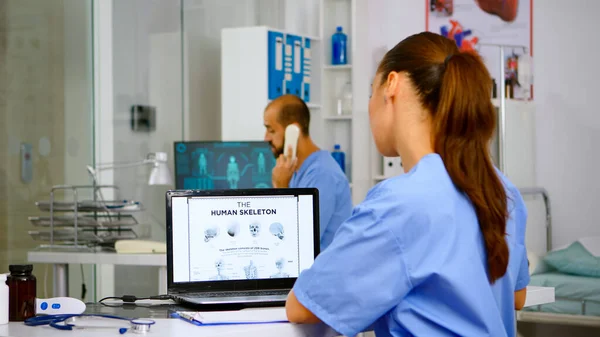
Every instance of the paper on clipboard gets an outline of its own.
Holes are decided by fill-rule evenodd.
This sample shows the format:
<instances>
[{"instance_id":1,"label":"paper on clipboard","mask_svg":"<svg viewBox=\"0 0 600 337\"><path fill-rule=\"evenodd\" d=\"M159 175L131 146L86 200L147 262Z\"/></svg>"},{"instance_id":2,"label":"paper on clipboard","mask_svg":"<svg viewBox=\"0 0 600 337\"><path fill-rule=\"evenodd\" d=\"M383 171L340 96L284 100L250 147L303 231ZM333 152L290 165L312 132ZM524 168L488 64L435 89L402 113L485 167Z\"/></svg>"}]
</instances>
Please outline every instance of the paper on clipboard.
<instances>
[{"instance_id":1,"label":"paper on clipboard","mask_svg":"<svg viewBox=\"0 0 600 337\"><path fill-rule=\"evenodd\" d=\"M203 325L237 324L283 323L288 321L284 306L279 308L269 308L245 309L237 311L222 311L204 312L182 311L177 313L181 318L199 323Z\"/></svg>"}]
</instances>

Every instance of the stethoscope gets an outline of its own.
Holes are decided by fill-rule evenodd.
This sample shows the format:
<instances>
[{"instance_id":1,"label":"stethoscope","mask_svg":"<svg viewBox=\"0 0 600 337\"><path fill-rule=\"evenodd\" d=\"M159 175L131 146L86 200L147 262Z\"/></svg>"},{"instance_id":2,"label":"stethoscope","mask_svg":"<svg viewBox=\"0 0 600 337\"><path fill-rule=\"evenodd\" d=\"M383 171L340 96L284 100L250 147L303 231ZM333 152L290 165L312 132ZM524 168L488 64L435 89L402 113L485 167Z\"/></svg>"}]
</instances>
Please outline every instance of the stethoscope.
<instances>
[{"instance_id":1,"label":"stethoscope","mask_svg":"<svg viewBox=\"0 0 600 337\"><path fill-rule=\"evenodd\" d=\"M112 315L86 314L59 314L57 315L47 315L32 317L24 321L25 325L30 326L36 326L47 325L60 330L67 330L92 328L115 328L119 327L119 333L124 334L130 329L134 332L139 333L145 333L149 331L151 326L155 324L155 321L146 319L131 319ZM103 324L109 320L113 320L126 321L130 323L130 328L126 328L119 326ZM78 321L83 318L85 321L85 318L92 319L89 321L94 321L97 325L82 324Z\"/></svg>"}]
</instances>

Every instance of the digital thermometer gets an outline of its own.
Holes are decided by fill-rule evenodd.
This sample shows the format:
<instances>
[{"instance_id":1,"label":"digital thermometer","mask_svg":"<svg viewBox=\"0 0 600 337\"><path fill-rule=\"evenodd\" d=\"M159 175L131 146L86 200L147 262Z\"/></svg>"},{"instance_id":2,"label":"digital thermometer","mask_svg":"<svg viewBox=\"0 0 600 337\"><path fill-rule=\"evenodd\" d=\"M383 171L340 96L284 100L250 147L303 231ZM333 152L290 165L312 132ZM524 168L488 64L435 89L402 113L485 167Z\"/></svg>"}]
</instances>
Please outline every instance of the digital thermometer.
<instances>
[{"instance_id":1,"label":"digital thermometer","mask_svg":"<svg viewBox=\"0 0 600 337\"><path fill-rule=\"evenodd\" d=\"M85 311L86 307L85 303L80 300L75 298L65 297L54 297L56 298L42 299L36 298L36 314L46 314L50 315L63 314L81 314Z\"/></svg>"},{"instance_id":2,"label":"digital thermometer","mask_svg":"<svg viewBox=\"0 0 600 337\"><path fill-rule=\"evenodd\" d=\"M299 127L295 124L291 124L286 127L285 133L284 154L287 154L289 148L291 147L292 149L292 153L291 157L292 159L296 159L297 155L297 145L300 132L300 131Z\"/></svg>"}]
</instances>

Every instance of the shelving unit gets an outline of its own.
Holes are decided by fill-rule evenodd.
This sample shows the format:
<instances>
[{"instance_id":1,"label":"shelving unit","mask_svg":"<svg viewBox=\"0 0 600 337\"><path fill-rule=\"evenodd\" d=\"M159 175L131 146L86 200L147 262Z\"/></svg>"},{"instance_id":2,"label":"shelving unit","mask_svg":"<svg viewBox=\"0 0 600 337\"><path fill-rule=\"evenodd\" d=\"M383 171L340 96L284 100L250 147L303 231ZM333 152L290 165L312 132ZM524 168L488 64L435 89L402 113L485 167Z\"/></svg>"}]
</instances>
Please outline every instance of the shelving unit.
<instances>
[{"instance_id":1,"label":"shelving unit","mask_svg":"<svg viewBox=\"0 0 600 337\"><path fill-rule=\"evenodd\" d=\"M352 121L352 115L334 115L332 116L324 116L323 119L333 121L344 121L344 120L348 121Z\"/></svg>"},{"instance_id":2,"label":"shelving unit","mask_svg":"<svg viewBox=\"0 0 600 337\"><path fill-rule=\"evenodd\" d=\"M352 67L352 65L348 64L345 65L326 65L322 68L327 71L344 70L350 70Z\"/></svg>"},{"instance_id":3,"label":"shelving unit","mask_svg":"<svg viewBox=\"0 0 600 337\"><path fill-rule=\"evenodd\" d=\"M319 18L318 27L314 26L312 32L319 32L317 36L311 37L296 31L285 32L267 27L250 27L223 29L222 34L222 92L221 139L241 141L248 140L262 140L264 136L263 111L270 100L268 90L269 66L266 62L269 43L266 37L268 31L277 31L284 34L293 34L311 38L311 58L310 73L311 97L307 105L311 112L310 135L321 149L333 151L335 144L339 144L346 155L346 174L349 179L355 205L362 201L368 190L372 185L369 155L371 143L367 112L370 74L371 70L364 51L368 45L368 17L362 18L355 13L366 11L368 0L320 0L319 5ZM341 26L348 38L347 53L348 65L331 65L331 37L336 31L336 26ZM352 87L352 113L337 115L337 99L345 83L350 83Z\"/></svg>"},{"instance_id":4,"label":"shelving unit","mask_svg":"<svg viewBox=\"0 0 600 337\"><path fill-rule=\"evenodd\" d=\"M261 141L264 137L263 113L265 108L272 99L286 93L296 94L303 98L312 113L318 115L323 108L321 100L321 66L322 44L319 37L300 34L296 32L288 32L264 26L226 28L221 31L221 57L222 61L221 76L221 141Z\"/></svg>"},{"instance_id":5,"label":"shelving unit","mask_svg":"<svg viewBox=\"0 0 600 337\"><path fill-rule=\"evenodd\" d=\"M30 223L41 230L28 231L28 234L36 241L45 242L37 247L41 250L94 251L98 249L112 249L116 240L129 239L134 239L138 237L132 227L138 225L137 220L133 217L133 213L143 210L142 204L136 201L112 200L103 200L101 190L106 189L118 192L118 187L110 185L105 186L99 185L85 185L81 186L59 185L51 188L49 201L39 201L35 204L41 211L48 212L50 216L34 217L29 217ZM56 192L71 192L73 201L56 201ZM95 197L91 200L79 200L82 190L91 190Z\"/></svg>"},{"instance_id":6,"label":"shelving unit","mask_svg":"<svg viewBox=\"0 0 600 337\"><path fill-rule=\"evenodd\" d=\"M322 71L321 75L322 83L321 89L322 107L321 114L315 123L320 123L318 145L322 148L333 152L334 144L339 144L346 155L346 174L353 187L352 176L354 160L353 150L352 131L354 119L354 101L353 103L352 114L338 114L338 98L347 82L352 86L353 36L353 12L354 0L321 0L320 5L320 17L319 26L320 38L323 47L321 49ZM348 63L343 65L333 65L331 59L332 52L331 37L336 31L337 26L342 26L343 31L347 36L347 57Z\"/></svg>"}]
</instances>

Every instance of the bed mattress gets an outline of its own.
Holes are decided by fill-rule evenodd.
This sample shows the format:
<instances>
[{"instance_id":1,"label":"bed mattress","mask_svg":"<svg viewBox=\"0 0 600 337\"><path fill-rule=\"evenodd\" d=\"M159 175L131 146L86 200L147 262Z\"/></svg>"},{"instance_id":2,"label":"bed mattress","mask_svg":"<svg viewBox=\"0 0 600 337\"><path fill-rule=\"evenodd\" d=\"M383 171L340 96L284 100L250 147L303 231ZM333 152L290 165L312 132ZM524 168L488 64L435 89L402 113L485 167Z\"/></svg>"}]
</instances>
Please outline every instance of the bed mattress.
<instances>
[{"instance_id":1,"label":"bed mattress","mask_svg":"<svg viewBox=\"0 0 600 337\"><path fill-rule=\"evenodd\" d=\"M552 313L582 315L582 300L585 300L585 315L594 316L600 316L600 278L571 275L553 272L531 275L530 286L539 286L554 287L556 300L554 303L547 304L525 308L522 310L531 311L539 311Z\"/></svg>"}]
</instances>

